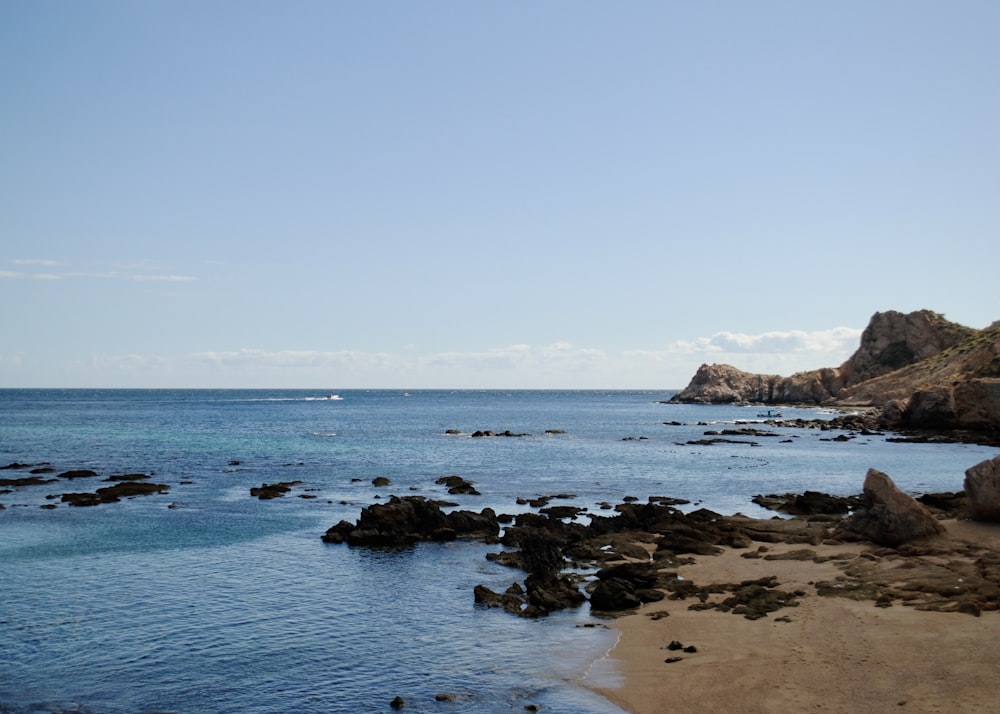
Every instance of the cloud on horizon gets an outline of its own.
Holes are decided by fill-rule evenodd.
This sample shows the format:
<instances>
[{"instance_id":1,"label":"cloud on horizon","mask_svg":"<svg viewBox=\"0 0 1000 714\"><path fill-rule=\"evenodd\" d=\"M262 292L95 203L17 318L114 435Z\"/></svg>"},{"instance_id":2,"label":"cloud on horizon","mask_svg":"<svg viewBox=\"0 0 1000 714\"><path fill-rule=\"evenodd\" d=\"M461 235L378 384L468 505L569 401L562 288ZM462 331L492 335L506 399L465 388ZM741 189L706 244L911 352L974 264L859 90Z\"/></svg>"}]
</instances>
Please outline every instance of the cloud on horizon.
<instances>
[{"instance_id":1,"label":"cloud on horizon","mask_svg":"<svg viewBox=\"0 0 1000 714\"><path fill-rule=\"evenodd\" d=\"M199 280L194 276L159 272L155 267L145 266L136 266L131 269L119 268L103 271L87 271L71 270L40 272L31 272L24 270L0 270L0 279L57 280L80 278L84 279L117 280L139 282L189 282ZM46 259L12 259L8 261L11 265L20 267L37 266L52 268L66 266L67 263Z\"/></svg>"},{"instance_id":2,"label":"cloud on horizon","mask_svg":"<svg viewBox=\"0 0 1000 714\"><path fill-rule=\"evenodd\" d=\"M820 355L850 353L857 349L862 329L842 327L815 331L792 330L788 331L771 331L755 335L725 331L688 341L678 341L663 350L655 351L636 350L627 352L630 356L653 358L664 358L684 354L701 354L714 357L725 355L772 355L811 354Z\"/></svg>"},{"instance_id":3,"label":"cloud on horizon","mask_svg":"<svg viewBox=\"0 0 1000 714\"><path fill-rule=\"evenodd\" d=\"M560 342L538 347L522 343L482 350L417 353L368 352L359 350L270 350L257 348L189 353L166 357L135 354L95 356L89 364L93 370L115 374L131 374L152 381L168 376L176 380L189 378L212 384L222 379L234 384L317 385L333 379L339 386L364 385L508 386L525 381L523 386L624 385L652 386L661 383L682 387L703 361L728 362L748 371L786 374L824 366L839 366L856 348L862 330L841 327L817 331L774 331L753 335L725 332L693 340L675 342L660 350L630 350L612 355L603 350Z\"/></svg>"}]
</instances>

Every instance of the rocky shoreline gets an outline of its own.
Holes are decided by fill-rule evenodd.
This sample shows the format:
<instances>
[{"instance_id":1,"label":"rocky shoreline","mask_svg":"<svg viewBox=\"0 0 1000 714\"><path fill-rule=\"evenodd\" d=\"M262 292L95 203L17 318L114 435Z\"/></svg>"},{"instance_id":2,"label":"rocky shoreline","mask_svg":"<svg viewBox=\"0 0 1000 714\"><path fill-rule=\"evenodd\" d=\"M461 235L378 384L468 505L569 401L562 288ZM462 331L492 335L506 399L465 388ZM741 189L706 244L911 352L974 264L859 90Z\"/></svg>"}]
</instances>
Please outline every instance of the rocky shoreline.
<instances>
[{"instance_id":1,"label":"rocky shoreline","mask_svg":"<svg viewBox=\"0 0 1000 714\"><path fill-rule=\"evenodd\" d=\"M783 515L768 519L678 509L688 503L664 497L613 506L614 515L590 514L589 523L578 522L580 508L547 505L553 498L572 498L564 493L533 501L539 511L505 517L491 510L446 512L447 505L418 496L397 497L365 508L356 523L342 521L324 533L323 541L354 547L405 547L416 542L469 538L505 547L486 558L524 573L501 593L478 584L471 595L477 607L497 608L519 617L539 618L561 609L586 606L624 632L614 655L627 676L624 688L610 689L595 684L592 688L636 714L669 710L767 712L809 706L836 711L875 712L917 700L935 704L949 698L946 685L930 693L901 682L909 671L945 672L971 684L958 697L974 711L1000 694L996 681L982 679L1000 659L995 653L995 636L1000 634L1000 456L967 469L962 491L922 495L915 499L899 491L887 475L870 468L861 495L842 497L816 492L758 495L753 502ZM895 682L870 700L858 699L855 684L844 672ZM744 702L745 690L720 686L720 661L728 674L749 677L755 705ZM737 627L732 617L764 627L788 627L781 647L760 645L773 631ZM867 656L831 669L830 657L852 659L856 648L881 656L876 673L865 667ZM787 681L780 693L759 679L779 665ZM892 649L934 643L940 650L931 655L894 654ZM676 675L682 679L666 679L665 666L704 667ZM852 633L822 647L812 641L840 630ZM969 664L954 664L966 651L981 652L990 653ZM802 653L799 663L788 662L792 648ZM897 611L913 613L899 617L879 614ZM964 623L984 619L982 626Z\"/></svg>"},{"instance_id":2,"label":"rocky shoreline","mask_svg":"<svg viewBox=\"0 0 1000 714\"><path fill-rule=\"evenodd\" d=\"M469 595L476 607L500 609L516 617L538 618L563 609L584 607L630 634L620 656L630 659L633 645L648 636L649 626L634 625L634 617L658 624L664 640L656 645L659 665L688 667L691 662L708 662L725 647L700 630L719 617L782 625L800 622L801 614L824 607L817 602L840 602L833 610L863 607L985 618L988 631L1000 631L1000 456L967 469L962 490L911 497L898 491L887 475L870 469L860 494L844 497L815 492L757 495L752 502L775 512L773 519L723 515L703 508L684 510L689 502L664 496L602 505L600 514L573 505L571 492L517 500L533 510L515 515L463 509L453 502L414 495L394 496L362 508L357 522L341 521L322 534L323 541L337 547L405 548L417 543L471 539L500 547L486 558L512 569L511 585L499 593L479 584ZM94 506L136 496L168 493L170 485L151 483L152 474L132 473L109 476L94 491L53 494L46 497L73 506ZM12 476L0 480L0 486L13 489L97 481L101 475L87 468L58 471L48 464L14 463L0 468ZM776 435L766 422L747 422L706 437L746 443ZM872 426L865 415L849 414L836 423L804 421L801 428L852 430L861 435ZM600 691L633 712L659 711L659 685L646 683L653 693L650 708L620 691ZM264 500L283 497L303 484L295 480L250 488L250 496ZM480 496L473 483L455 474L435 480L451 494ZM646 645L638 668L657 683L663 677L646 671L650 654ZM961 537L973 523L983 526L975 538ZM371 483L380 488L391 488L390 480L377 476Z\"/></svg>"},{"instance_id":3,"label":"rocky shoreline","mask_svg":"<svg viewBox=\"0 0 1000 714\"><path fill-rule=\"evenodd\" d=\"M702 508L687 513L676 507L685 503L658 497L646 503L623 503L614 507L615 515L591 515L587 524L577 522L580 511L571 506L543 507L539 512L500 517L491 509L445 511L441 504L421 496L391 497L388 502L366 506L357 522L340 521L323 535L324 542L362 547L399 547L419 542L470 538L507 547L489 558L526 573L501 594L479 585L473 593L476 604L503 609L521 617L539 617L560 609L578 607L589 600L592 612L615 613L655 601L697 599L703 607L712 593L731 593L720 606L757 618L780 607L791 607L802 593L785 593L768 573L751 582L700 585L677 577L677 568L696 556L718 555L725 549L740 549L745 557L767 559L767 544L780 543L802 545L795 557L812 558L809 546L867 543L873 548L860 559L843 560L844 571L856 579L843 591L870 598L885 607L897 603L928 609L976 614L1000 609L1000 554L989 550L950 553L961 561L937 563L946 554L927 542L944 531L941 521L972 517L989 522L1000 522L1000 460L999 456L967 470L963 493L926 494L917 500L899 491L887 475L870 468L860 496L837 497L819 493L760 495L753 502L786 514L787 518L753 519L741 515L725 516ZM904 585L876 578L873 570L858 567L867 563L903 560ZM940 587L940 579L961 578L962 587ZM818 594L832 594L831 589L817 585Z\"/></svg>"}]
</instances>

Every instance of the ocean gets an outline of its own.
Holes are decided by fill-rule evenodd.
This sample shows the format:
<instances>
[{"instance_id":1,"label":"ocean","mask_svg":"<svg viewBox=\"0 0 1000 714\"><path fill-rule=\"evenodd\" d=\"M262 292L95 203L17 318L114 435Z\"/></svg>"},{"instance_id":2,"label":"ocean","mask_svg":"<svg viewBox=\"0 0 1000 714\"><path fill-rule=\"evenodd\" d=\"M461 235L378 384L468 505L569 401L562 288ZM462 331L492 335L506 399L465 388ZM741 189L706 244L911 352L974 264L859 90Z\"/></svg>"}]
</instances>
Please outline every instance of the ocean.
<instances>
[{"instance_id":1,"label":"ocean","mask_svg":"<svg viewBox=\"0 0 1000 714\"><path fill-rule=\"evenodd\" d=\"M757 407L664 404L671 391L341 390L337 400L318 390L26 390L0 389L0 464L47 464L56 471L92 468L98 476L0 490L0 712L185 713L389 712L397 695L415 712L512 712L532 705L551 713L602 714L621 711L580 684L620 685L613 659L603 656L616 640L614 625L582 608L531 621L473 605L473 587L481 583L499 592L524 575L485 558L502 547L460 541L395 549L364 549L321 542L325 529L390 496L420 495L458 502L460 508L515 514L532 509L517 500L555 494L574 497L560 502L607 514L601 504L660 496L689 499L688 509L773 516L751 503L753 495L817 490L845 496L859 492L869 466L886 472L907 492L961 491L964 469L1000 453L1000 448L973 445L892 443L880 434L833 441L841 432L756 425L775 436L729 437L746 443L691 444L709 432L759 420ZM89 507L67 506L57 495L106 487L105 477L142 472L170 491ZM472 482L482 495L450 495L435 480L454 473ZM283 498L258 500L249 489L277 482L295 482ZM830 419L828 410L782 409L784 418ZM521 436L471 437L475 430L510 431ZM26 478L28 469L7 469L0 479ZM388 478L390 486L374 487L375 477Z\"/></svg>"}]
</instances>

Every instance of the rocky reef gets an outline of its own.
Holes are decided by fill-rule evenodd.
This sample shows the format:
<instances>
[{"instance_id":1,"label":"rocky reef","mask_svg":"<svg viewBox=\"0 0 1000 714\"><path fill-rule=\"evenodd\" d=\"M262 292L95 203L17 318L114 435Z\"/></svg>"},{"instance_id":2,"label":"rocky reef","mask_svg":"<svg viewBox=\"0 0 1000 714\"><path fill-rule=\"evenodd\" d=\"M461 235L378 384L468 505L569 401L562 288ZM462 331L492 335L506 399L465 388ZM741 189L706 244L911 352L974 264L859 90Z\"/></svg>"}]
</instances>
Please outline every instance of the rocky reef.
<instances>
[{"instance_id":1,"label":"rocky reef","mask_svg":"<svg viewBox=\"0 0 1000 714\"><path fill-rule=\"evenodd\" d=\"M809 404L848 408L867 407L879 410L879 425L884 428L898 428L973 431L992 441L1000 441L1000 321L981 331L951 322L927 309L906 314L893 311L875 313L862 334L858 350L842 365L784 376L748 373L726 364L702 365L686 388L677 393L670 401L686 403L720 403L751 402L771 405L786 404Z\"/></svg>"},{"instance_id":2,"label":"rocky reef","mask_svg":"<svg viewBox=\"0 0 1000 714\"><path fill-rule=\"evenodd\" d=\"M322 538L327 543L346 543L358 546L405 546L421 541L446 541L461 538L483 538L494 537L499 533L500 527L496 514L488 507L479 513L463 510L445 512L440 503L418 496L398 497L393 495L387 503L371 505L363 509L356 525L344 520L329 529Z\"/></svg>"},{"instance_id":3,"label":"rocky reef","mask_svg":"<svg viewBox=\"0 0 1000 714\"><path fill-rule=\"evenodd\" d=\"M985 610L1000 610L1000 558L992 549L950 540L944 522L959 518L993 519L993 512L978 505L1000 502L1000 457L970 468L967 474L982 495L972 502L962 493L924 495L918 500L900 491L888 475L870 468L860 496L840 497L813 492L755 497L754 503L789 514L791 518L755 519L740 515L726 516L701 508L687 513L676 507L683 503L667 498L651 498L648 503L626 502L614 507L614 515L590 515L588 524L577 521L578 509L568 512L551 508L509 516L497 516L492 510L444 512L440 504L418 496L392 497L388 503L365 507L356 525L343 521L327 530L323 541L364 547L405 546L416 542L471 538L505 547L487 558L526 573L501 593L479 584L472 593L476 604L534 618L589 602L592 612L616 613L661 600L691 601L687 609L717 609L757 620L782 607L794 607L806 591L784 590L773 574L735 583L697 583L679 576L677 571L697 557L713 557L734 548L744 551L743 557L768 561L770 545L795 546L779 557L821 561L814 548L866 544L872 549L835 556L845 575L835 583L817 583L816 593L874 600L882 608L897 602L921 608L977 614Z\"/></svg>"}]
</instances>

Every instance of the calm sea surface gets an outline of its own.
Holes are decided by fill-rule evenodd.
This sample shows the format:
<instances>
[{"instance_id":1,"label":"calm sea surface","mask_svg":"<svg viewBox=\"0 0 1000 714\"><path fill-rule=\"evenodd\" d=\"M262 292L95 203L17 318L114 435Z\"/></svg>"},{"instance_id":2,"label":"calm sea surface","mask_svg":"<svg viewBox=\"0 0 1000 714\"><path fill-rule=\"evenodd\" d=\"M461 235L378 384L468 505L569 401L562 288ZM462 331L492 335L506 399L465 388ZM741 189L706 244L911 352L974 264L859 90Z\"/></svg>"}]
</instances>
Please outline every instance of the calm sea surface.
<instances>
[{"instance_id":1,"label":"calm sea surface","mask_svg":"<svg viewBox=\"0 0 1000 714\"><path fill-rule=\"evenodd\" d=\"M0 463L49 463L58 471L91 468L101 476L0 491L0 712L203 713L391 712L389 702L397 695L418 712L511 712L533 703L552 713L602 714L620 711L577 685L584 679L615 685L617 674L601 657L616 637L583 609L532 621L473 606L473 588L478 582L500 591L524 574L495 565L484 556L500 547L459 542L393 550L366 550L321 543L326 528L391 494L459 500L462 508L522 512L515 499L568 492L591 511L626 497L672 496L724 513L763 514L750 500L754 494L816 490L845 495L859 492L867 467L879 468L910 493L960 490L965 468L1000 453L996 448L967 445L894 444L877 435L830 442L839 432L777 428L778 436L747 438L757 444L687 445L706 431L757 419L757 407L662 405L671 392L601 391L451 391L343 390L335 401L322 392L278 390L0 390ZM171 486L170 492L92 507L70 507L46 496L103 487L103 477L138 471ZM474 482L482 496L449 496L434 480L454 473ZM264 502L250 496L249 488L279 481L301 481L283 498ZM468 438L477 429L531 434L520 438ZM784 417L827 418L821 410L783 409ZM3 470L0 478L27 477L26 470ZM389 477L391 487L374 488L375 476ZM454 702L436 702L438 692L454 695Z\"/></svg>"}]
</instances>

